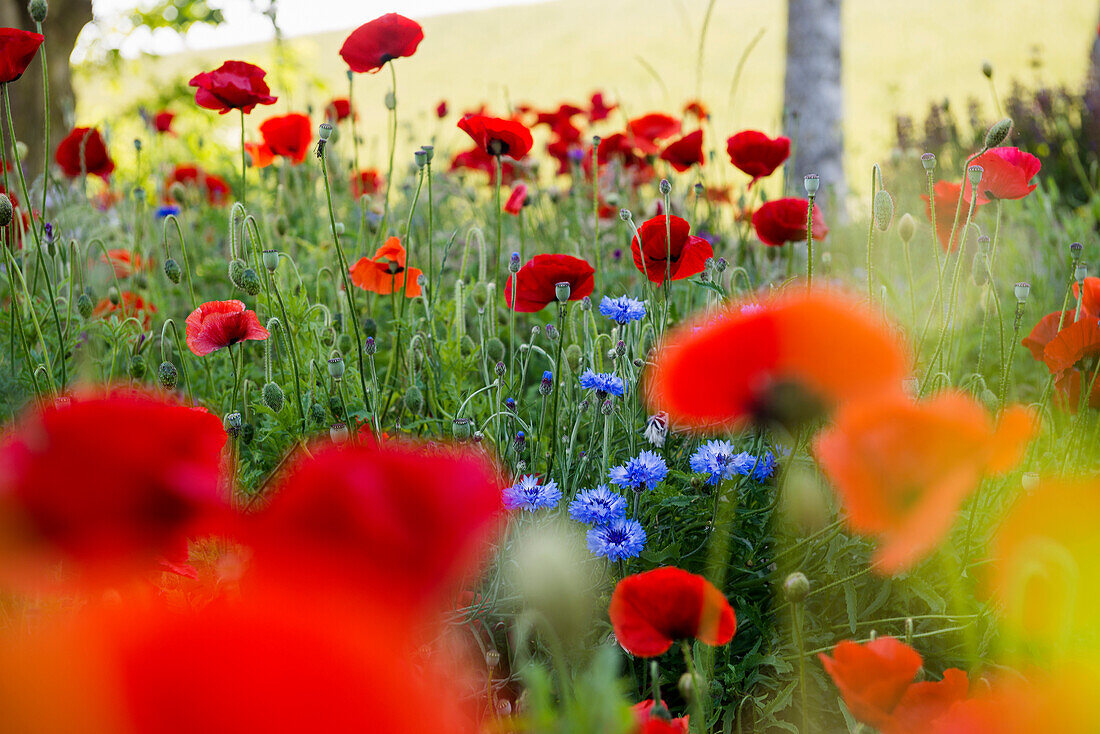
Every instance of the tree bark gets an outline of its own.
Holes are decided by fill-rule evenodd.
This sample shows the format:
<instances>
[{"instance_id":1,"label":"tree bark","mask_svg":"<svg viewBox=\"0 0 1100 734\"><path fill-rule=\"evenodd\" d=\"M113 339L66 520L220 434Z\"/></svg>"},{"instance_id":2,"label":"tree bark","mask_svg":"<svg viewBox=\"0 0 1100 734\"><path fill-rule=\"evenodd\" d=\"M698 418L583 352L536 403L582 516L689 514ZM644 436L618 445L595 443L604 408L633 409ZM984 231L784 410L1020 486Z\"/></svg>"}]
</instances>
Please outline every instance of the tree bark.
<instances>
[{"instance_id":1,"label":"tree bark","mask_svg":"<svg viewBox=\"0 0 1100 734\"><path fill-rule=\"evenodd\" d=\"M49 0L49 11L42 28L46 39L38 54L45 52L49 76L50 112L51 122L49 151L43 151L45 117L41 57L37 56L21 79L9 85L13 120L17 140L24 142L29 150L24 161L24 172L29 181L42 175L44 161L50 160L59 141L71 130L74 120L75 101L69 60L79 33L92 18L91 0ZM34 31L35 25L29 15L26 0L0 0L0 25ZM5 140L10 149L10 141L5 133Z\"/></svg>"},{"instance_id":2,"label":"tree bark","mask_svg":"<svg viewBox=\"0 0 1100 734\"><path fill-rule=\"evenodd\" d=\"M807 174L816 173L822 181L818 201L830 202L829 213L834 220L843 218L847 187L844 172L844 150L842 124L843 98L841 82L841 0L788 0L788 19L784 92L787 135L791 138L794 151L790 185L796 195L804 195L801 180Z\"/></svg>"}]
</instances>

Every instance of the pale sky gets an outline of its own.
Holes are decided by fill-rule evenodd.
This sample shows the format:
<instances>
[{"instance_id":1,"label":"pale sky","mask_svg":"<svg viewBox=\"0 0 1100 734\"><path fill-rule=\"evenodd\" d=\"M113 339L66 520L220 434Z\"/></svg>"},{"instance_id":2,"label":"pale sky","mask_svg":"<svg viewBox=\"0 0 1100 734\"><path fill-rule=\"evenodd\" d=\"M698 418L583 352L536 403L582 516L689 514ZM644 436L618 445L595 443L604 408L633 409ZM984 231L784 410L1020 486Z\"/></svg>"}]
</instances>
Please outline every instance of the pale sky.
<instances>
[{"instance_id":1,"label":"pale sky","mask_svg":"<svg viewBox=\"0 0 1100 734\"><path fill-rule=\"evenodd\" d=\"M398 12L414 19L443 14L510 5L530 4L546 0L278 0L278 20L286 35L291 36L352 28L388 12ZM223 10L226 22L218 27L194 26L184 40L177 34L166 32L154 34L144 30L132 33L121 45L123 54L130 57L142 51L162 54L176 52L188 48L199 49L242 44L269 40L273 35L271 25L261 12L270 5L270 0L209 0L209 6ZM126 12L140 5L152 5L142 0L93 0L93 10L97 19L125 16ZM82 55L78 44L77 57Z\"/></svg>"}]
</instances>

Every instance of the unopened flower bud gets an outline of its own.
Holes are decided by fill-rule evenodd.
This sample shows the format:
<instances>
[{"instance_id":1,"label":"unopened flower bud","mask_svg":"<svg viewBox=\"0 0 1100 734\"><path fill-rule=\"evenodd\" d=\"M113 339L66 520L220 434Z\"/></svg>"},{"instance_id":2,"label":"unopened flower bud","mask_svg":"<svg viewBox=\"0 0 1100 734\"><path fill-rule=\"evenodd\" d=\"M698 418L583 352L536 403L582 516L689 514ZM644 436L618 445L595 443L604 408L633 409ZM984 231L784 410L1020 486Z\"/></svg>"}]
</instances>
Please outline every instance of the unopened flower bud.
<instances>
[{"instance_id":1,"label":"unopened flower bud","mask_svg":"<svg viewBox=\"0 0 1100 734\"><path fill-rule=\"evenodd\" d=\"M564 350L564 355L565 361L572 373L579 373L582 359L582 352L580 346L576 344L571 344Z\"/></svg>"},{"instance_id":2,"label":"unopened flower bud","mask_svg":"<svg viewBox=\"0 0 1100 734\"><path fill-rule=\"evenodd\" d=\"M364 346L364 352L368 355L374 355L378 349L373 336L369 336L365 339Z\"/></svg>"},{"instance_id":3,"label":"unopened flower bud","mask_svg":"<svg viewBox=\"0 0 1100 734\"><path fill-rule=\"evenodd\" d=\"M242 276L247 266L244 261L238 258L235 258L230 261L228 271L229 279L235 286L243 288L241 281Z\"/></svg>"},{"instance_id":4,"label":"unopened flower bud","mask_svg":"<svg viewBox=\"0 0 1100 734\"><path fill-rule=\"evenodd\" d=\"M494 367L494 372L497 377L503 377L507 372L507 367L503 361L497 361Z\"/></svg>"},{"instance_id":5,"label":"unopened flower bud","mask_svg":"<svg viewBox=\"0 0 1100 734\"><path fill-rule=\"evenodd\" d=\"M795 572L788 575L784 582L783 589L786 599L792 603L800 603L805 599L809 592L810 588L810 584L806 576L800 572Z\"/></svg>"},{"instance_id":6,"label":"unopened flower bud","mask_svg":"<svg viewBox=\"0 0 1100 734\"><path fill-rule=\"evenodd\" d=\"M892 196L884 189L877 191L874 198L874 215L875 223L880 231L884 231L888 230L893 218L894 210L894 204Z\"/></svg>"},{"instance_id":7,"label":"unopened flower bud","mask_svg":"<svg viewBox=\"0 0 1100 734\"><path fill-rule=\"evenodd\" d=\"M14 215L14 210L10 199L7 194L0 193L0 227L7 227L11 222Z\"/></svg>"},{"instance_id":8,"label":"unopened flower bud","mask_svg":"<svg viewBox=\"0 0 1100 734\"><path fill-rule=\"evenodd\" d=\"M899 219L899 223L897 229L898 234L904 244L908 244L914 238L916 225L913 216L907 212Z\"/></svg>"},{"instance_id":9,"label":"unopened flower bud","mask_svg":"<svg viewBox=\"0 0 1100 734\"><path fill-rule=\"evenodd\" d=\"M661 194L666 195L671 192L672 186L670 182L666 179L662 179L659 183L659 190Z\"/></svg>"},{"instance_id":10,"label":"unopened flower bud","mask_svg":"<svg viewBox=\"0 0 1100 734\"><path fill-rule=\"evenodd\" d=\"M982 66L982 73L987 79L991 79L993 74L993 68L992 64L988 61L983 61Z\"/></svg>"},{"instance_id":11,"label":"unopened flower bud","mask_svg":"<svg viewBox=\"0 0 1100 734\"><path fill-rule=\"evenodd\" d=\"M550 395L553 389L553 373L547 369L543 374L538 391L540 395L545 396Z\"/></svg>"},{"instance_id":12,"label":"unopened flower bud","mask_svg":"<svg viewBox=\"0 0 1100 734\"><path fill-rule=\"evenodd\" d=\"M601 406L601 413L606 416L610 415L613 410L613 403L609 400L605 400Z\"/></svg>"},{"instance_id":13,"label":"unopened flower bud","mask_svg":"<svg viewBox=\"0 0 1100 734\"><path fill-rule=\"evenodd\" d=\"M988 129L984 142L984 148L989 149L999 146L1007 137L1011 131L1013 124L1012 118L1004 118L995 123Z\"/></svg>"},{"instance_id":14,"label":"unopened flower bud","mask_svg":"<svg viewBox=\"0 0 1100 734\"><path fill-rule=\"evenodd\" d=\"M423 406L423 396L421 390L415 385L411 385L406 391L404 397L404 402L409 411L415 414L419 413Z\"/></svg>"},{"instance_id":15,"label":"unopened flower bud","mask_svg":"<svg viewBox=\"0 0 1100 734\"><path fill-rule=\"evenodd\" d=\"M284 404L285 396L283 391L279 385L273 382L266 383L262 390L262 398L265 405L276 413L280 412Z\"/></svg>"},{"instance_id":16,"label":"unopened flower bud","mask_svg":"<svg viewBox=\"0 0 1100 734\"><path fill-rule=\"evenodd\" d=\"M169 258L164 261L163 269L166 276L172 283L177 284L180 282L182 275L182 270L180 264L173 258Z\"/></svg>"},{"instance_id":17,"label":"unopened flower bud","mask_svg":"<svg viewBox=\"0 0 1100 734\"><path fill-rule=\"evenodd\" d=\"M820 185L820 177L816 174L809 174L804 177L804 186L805 190L809 196L814 196L818 192Z\"/></svg>"},{"instance_id":18,"label":"unopened flower bud","mask_svg":"<svg viewBox=\"0 0 1100 734\"><path fill-rule=\"evenodd\" d=\"M262 285L259 275L253 268L246 268L241 275L240 287L250 296L255 296L260 292Z\"/></svg>"},{"instance_id":19,"label":"unopened flower bud","mask_svg":"<svg viewBox=\"0 0 1100 734\"><path fill-rule=\"evenodd\" d=\"M94 309L94 305L90 296L86 293L81 293L76 300L76 305L78 312L82 318L87 319L92 313Z\"/></svg>"},{"instance_id":20,"label":"unopened flower bud","mask_svg":"<svg viewBox=\"0 0 1100 734\"><path fill-rule=\"evenodd\" d=\"M619 340L616 345L615 350L616 354L621 357L625 355L627 349L626 344L624 340Z\"/></svg>"},{"instance_id":21,"label":"unopened flower bud","mask_svg":"<svg viewBox=\"0 0 1100 734\"><path fill-rule=\"evenodd\" d=\"M1014 293L1018 303L1022 304L1026 302L1030 292L1030 284L1027 282L1017 282L1014 287Z\"/></svg>"},{"instance_id":22,"label":"unopened flower bud","mask_svg":"<svg viewBox=\"0 0 1100 734\"><path fill-rule=\"evenodd\" d=\"M37 23L42 23L47 18L48 8L47 0L30 0L28 7L29 14L32 20Z\"/></svg>"},{"instance_id":23,"label":"unopened flower bud","mask_svg":"<svg viewBox=\"0 0 1100 734\"><path fill-rule=\"evenodd\" d=\"M174 390L178 383L178 371L174 364L168 361L163 361L159 367L158 374L159 383L164 390L169 391Z\"/></svg>"},{"instance_id":24,"label":"unopened flower bud","mask_svg":"<svg viewBox=\"0 0 1100 734\"><path fill-rule=\"evenodd\" d=\"M630 221L632 218L632 214L630 210L622 207L619 211L619 216L622 221Z\"/></svg>"},{"instance_id":25,"label":"unopened flower bud","mask_svg":"<svg viewBox=\"0 0 1100 734\"><path fill-rule=\"evenodd\" d=\"M490 361L498 362L503 360L505 353L505 348L503 343L498 337L492 337L485 342L485 351Z\"/></svg>"},{"instance_id":26,"label":"unopened flower bud","mask_svg":"<svg viewBox=\"0 0 1100 734\"><path fill-rule=\"evenodd\" d=\"M514 274L519 272L521 265L519 252L513 252L509 259L508 268L509 272Z\"/></svg>"},{"instance_id":27,"label":"unopened flower bud","mask_svg":"<svg viewBox=\"0 0 1100 734\"><path fill-rule=\"evenodd\" d=\"M115 306L119 305L121 299L118 289L111 285L107 292L107 296L110 303Z\"/></svg>"},{"instance_id":28,"label":"unopened flower bud","mask_svg":"<svg viewBox=\"0 0 1100 734\"><path fill-rule=\"evenodd\" d=\"M384 103L387 110L392 111L396 108L396 98L394 92L390 91L386 93L384 99Z\"/></svg>"},{"instance_id":29,"label":"unopened flower bud","mask_svg":"<svg viewBox=\"0 0 1100 734\"><path fill-rule=\"evenodd\" d=\"M584 296L580 301L580 307L582 312L586 312L591 310L592 306L591 296Z\"/></svg>"}]
</instances>

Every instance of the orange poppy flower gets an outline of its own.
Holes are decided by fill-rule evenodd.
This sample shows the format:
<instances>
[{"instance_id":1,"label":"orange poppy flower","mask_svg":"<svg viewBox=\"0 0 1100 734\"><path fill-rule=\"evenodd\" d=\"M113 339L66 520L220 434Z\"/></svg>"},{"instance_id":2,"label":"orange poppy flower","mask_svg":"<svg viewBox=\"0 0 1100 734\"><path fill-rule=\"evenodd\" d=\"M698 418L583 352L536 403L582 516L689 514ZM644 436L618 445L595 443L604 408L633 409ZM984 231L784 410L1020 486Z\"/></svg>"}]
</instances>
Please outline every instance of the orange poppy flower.
<instances>
[{"instance_id":1,"label":"orange poppy flower","mask_svg":"<svg viewBox=\"0 0 1100 734\"><path fill-rule=\"evenodd\" d=\"M1095 319L1100 318L1100 277L1088 276L1083 280L1083 288L1075 282L1072 287L1075 298L1082 299L1081 307L1082 305L1081 313Z\"/></svg>"},{"instance_id":2,"label":"orange poppy flower","mask_svg":"<svg viewBox=\"0 0 1100 734\"><path fill-rule=\"evenodd\" d=\"M250 159L250 167L258 169L265 168L273 163L275 158L275 153L265 142L246 142L245 149Z\"/></svg>"},{"instance_id":3,"label":"orange poppy flower","mask_svg":"<svg viewBox=\"0 0 1100 734\"><path fill-rule=\"evenodd\" d=\"M685 325L671 335L661 349L648 379L651 412L666 411L673 422L697 428L731 429L749 420L789 423L810 417L806 412L813 408L830 408L843 401L901 391L907 363L904 346L880 317L853 299L833 293L799 291L782 295L760 305L748 303L737 304L701 323Z\"/></svg>"},{"instance_id":4,"label":"orange poppy flower","mask_svg":"<svg viewBox=\"0 0 1100 734\"><path fill-rule=\"evenodd\" d=\"M1037 323L1028 336L1021 341L1021 345L1027 348L1037 361L1044 361L1044 348L1058 335L1060 322L1063 327L1074 323L1075 313L1072 309L1062 312L1053 312L1045 316Z\"/></svg>"},{"instance_id":5,"label":"orange poppy flower","mask_svg":"<svg viewBox=\"0 0 1100 734\"><path fill-rule=\"evenodd\" d=\"M929 722L934 721L948 712L953 705L966 700L969 687L969 680L966 672L953 668L944 671L943 679L936 681L923 681L910 684L887 721L881 727L882 734L926 734Z\"/></svg>"},{"instance_id":6,"label":"orange poppy flower","mask_svg":"<svg viewBox=\"0 0 1100 734\"><path fill-rule=\"evenodd\" d=\"M852 714L857 720L881 729L889 720L922 665L922 657L915 649L891 637L881 637L863 645L846 639L835 646L832 659L824 654L819 654L819 659L839 690Z\"/></svg>"},{"instance_id":7,"label":"orange poppy flower","mask_svg":"<svg viewBox=\"0 0 1100 734\"><path fill-rule=\"evenodd\" d=\"M1009 408L996 427L978 402L961 392L945 392L928 401L916 403L901 395L850 404L840 411L833 426L817 436L814 452L823 470L835 486L853 532L881 538L875 557L877 571L894 574L907 569L927 554L948 532L960 503L977 487L984 474L1009 471L1019 460L1035 429L1032 413L1020 407Z\"/></svg>"},{"instance_id":8,"label":"orange poppy flower","mask_svg":"<svg viewBox=\"0 0 1100 734\"><path fill-rule=\"evenodd\" d=\"M404 289L407 298L421 295L421 287L418 282L419 276L423 274L421 270L414 268L406 268L406 252L398 237L389 237L371 259L363 257L349 268L352 283L362 289L383 295L387 295Z\"/></svg>"},{"instance_id":9,"label":"orange poppy flower","mask_svg":"<svg viewBox=\"0 0 1100 734\"><path fill-rule=\"evenodd\" d=\"M1057 391L1054 395L1055 402L1064 409L1072 413L1076 413L1080 405L1082 385L1082 379L1089 383L1092 379L1092 371L1086 371L1084 378L1081 370L1067 370L1055 378L1055 386ZM1100 408L1100 377L1093 384L1089 397L1088 407L1095 409Z\"/></svg>"},{"instance_id":10,"label":"orange poppy flower","mask_svg":"<svg viewBox=\"0 0 1100 734\"><path fill-rule=\"evenodd\" d=\"M141 256L124 249L111 249L105 254L100 256L100 261L109 264L113 267L116 277L120 278L124 278L128 277L138 270L148 269L148 264Z\"/></svg>"},{"instance_id":11,"label":"orange poppy flower","mask_svg":"<svg viewBox=\"0 0 1100 734\"><path fill-rule=\"evenodd\" d=\"M1052 373L1059 373L1072 367L1085 358L1100 354L1100 327L1094 318L1084 318L1078 321L1064 326L1045 347L1043 353L1043 361Z\"/></svg>"},{"instance_id":12,"label":"orange poppy flower","mask_svg":"<svg viewBox=\"0 0 1100 734\"><path fill-rule=\"evenodd\" d=\"M107 318L112 315L117 315L122 319L133 317L140 321L144 329L148 329L151 324L152 316L157 313L157 308L151 303L145 300L141 296L129 291L125 291L120 294L119 304L114 304L107 298L102 299L96 306L90 315L91 319Z\"/></svg>"}]
</instances>

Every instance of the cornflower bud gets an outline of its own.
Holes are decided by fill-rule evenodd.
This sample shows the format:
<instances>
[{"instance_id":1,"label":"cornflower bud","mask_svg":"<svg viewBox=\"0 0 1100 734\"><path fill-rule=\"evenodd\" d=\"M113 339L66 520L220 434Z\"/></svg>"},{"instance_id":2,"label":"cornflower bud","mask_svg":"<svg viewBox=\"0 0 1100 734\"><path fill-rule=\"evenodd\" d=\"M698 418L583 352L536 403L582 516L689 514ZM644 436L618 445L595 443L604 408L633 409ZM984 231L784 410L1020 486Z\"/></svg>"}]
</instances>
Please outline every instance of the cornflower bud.
<instances>
[{"instance_id":1,"label":"cornflower bud","mask_svg":"<svg viewBox=\"0 0 1100 734\"><path fill-rule=\"evenodd\" d=\"M508 267L509 272L515 274L520 270L520 256L518 252L513 252L509 260Z\"/></svg>"},{"instance_id":2,"label":"cornflower bud","mask_svg":"<svg viewBox=\"0 0 1100 734\"><path fill-rule=\"evenodd\" d=\"M547 369L543 374L538 391L540 395L545 396L550 395L553 389L553 373Z\"/></svg>"},{"instance_id":3,"label":"cornflower bud","mask_svg":"<svg viewBox=\"0 0 1100 734\"><path fill-rule=\"evenodd\" d=\"M666 195L670 193L672 188L671 183L666 179L661 179L659 186L659 190L661 194Z\"/></svg>"}]
</instances>

